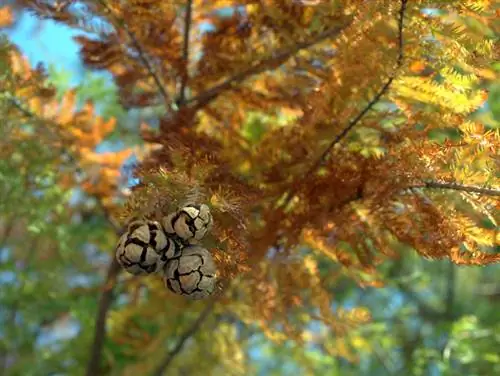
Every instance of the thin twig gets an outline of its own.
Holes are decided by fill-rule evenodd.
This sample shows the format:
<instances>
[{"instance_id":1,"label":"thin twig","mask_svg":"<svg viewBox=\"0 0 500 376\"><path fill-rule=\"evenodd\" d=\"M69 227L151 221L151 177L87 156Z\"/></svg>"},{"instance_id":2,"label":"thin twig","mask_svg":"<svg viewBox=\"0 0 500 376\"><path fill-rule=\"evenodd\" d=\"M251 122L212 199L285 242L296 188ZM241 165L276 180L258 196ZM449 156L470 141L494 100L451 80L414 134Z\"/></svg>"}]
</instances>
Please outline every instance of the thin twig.
<instances>
[{"instance_id":1,"label":"thin twig","mask_svg":"<svg viewBox=\"0 0 500 376\"><path fill-rule=\"evenodd\" d=\"M311 174L318 169L321 165L325 163L329 154L334 147L336 145L341 141L354 126L358 124L361 119L372 109L374 105L378 103L380 99L386 92L392 83L395 77L391 76L381 89L362 111L353 119L349 122L347 126L343 129L341 133L336 136L329 144L315 163L309 170L306 174L306 177L310 177Z\"/></svg>"},{"instance_id":2,"label":"thin twig","mask_svg":"<svg viewBox=\"0 0 500 376\"><path fill-rule=\"evenodd\" d=\"M106 279L104 285L104 290L100 298L99 302L94 331L94 340L91 348L89 360L87 364L86 376L94 376L99 374L99 369L102 350L106 333L106 321L108 312L114 299L114 288L116 284L117 278L121 270L121 268L113 254L111 262L108 269Z\"/></svg>"},{"instance_id":3,"label":"thin twig","mask_svg":"<svg viewBox=\"0 0 500 376\"><path fill-rule=\"evenodd\" d=\"M378 103L382 96L385 95L396 76L403 63L404 57L404 43L403 39L404 17L406 9L407 0L402 0L399 13L398 32L398 55L395 69L381 89L377 93L371 101L359 112L357 116L352 119L339 135L334 138L315 162L303 176L300 181L307 181L314 172L326 162L327 158L331 151L347 134L353 127L357 125L366 114L372 109L374 105ZM300 184L294 184L292 190L288 192L284 201L280 206L285 207L290 203L299 188Z\"/></svg>"},{"instance_id":4,"label":"thin twig","mask_svg":"<svg viewBox=\"0 0 500 376\"><path fill-rule=\"evenodd\" d=\"M413 278L408 279L408 277L402 270L402 260L398 260L397 262L393 263L388 271L388 278L392 280L392 284L400 290L411 302L415 304L420 315L425 318L431 320L439 320L443 319L444 313L424 299L416 292L413 290L412 286Z\"/></svg>"},{"instance_id":5,"label":"thin twig","mask_svg":"<svg viewBox=\"0 0 500 376\"><path fill-rule=\"evenodd\" d=\"M399 289L415 304L420 315L424 318L431 320L440 321L445 319L445 312L431 305L426 301L420 297L420 295L416 292L408 285L400 281L396 282L396 284Z\"/></svg>"},{"instance_id":6,"label":"thin twig","mask_svg":"<svg viewBox=\"0 0 500 376\"><path fill-rule=\"evenodd\" d=\"M36 115L32 113L32 112L25 108L13 97L9 97L7 100L16 108L26 116L26 117L31 118L35 118L36 116Z\"/></svg>"},{"instance_id":7,"label":"thin twig","mask_svg":"<svg viewBox=\"0 0 500 376\"><path fill-rule=\"evenodd\" d=\"M223 92L230 89L236 84L240 83L250 77L264 72L273 69L282 64L302 50L309 48L329 38L336 36L350 24L350 21L348 24L341 27L336 27L325 31L321 33L313 39L309 41L296 44L293 48L275 52L272 56L256 63L248 69L236 74L217 85L188 100L184 103L189 103L196 102L195 107L200 108L205 106L218 97Z\"/></svg>"},{"instance_id":8,"label":"thin twig","mask_svg":"<svg viewBox=\"0 0 500 376\"><path fill-rule=\"evenodd\" d=\"M183 70L181 80L181 84L180 88L179 97L177 103L181 104L185 102L185 93L189 76L188 70L189 58L189 47L190 31L192 20L192 0L188 0L186 6L186 10L184 30L183 57Z\"/></svg>"},{"instance_id":9,"label":"thin twig","mask_svg":"<svg viewBox=\"0 0 500 376\"><path fill-rule=\"evenodd\" d=\"M174 347L166 356L160 363L156 370L151 374L154 376L162 376L166 371L169 367L174 359L182 350L187 340L191 338L201 327L202 325L211 314L215 306L217 299L213 297L207 304L204 309L200 313L198 317L188 329L183 333Z\"/></svg>"},{"instance_id":10,"label":"thin twig","mask_svg":"<svg viewBox=\"0 0 500 376\"><path fill-rule=\"evenodd\" d=\"M489 196L500 196L500 189L482 187L467 185L451 182L426 181L426 182L419 184L414 185L408 188L417 188L440 189L444 189L460 191L471 193L476 193L483 194Z\"/></svg>"},{"instance_id":11,"label":"thin twig","mask_svg":"<svg viewBox=\"0 0 500 376\"><path fill-rule=\"evenodd\" d=\"M90 351L90 356L87 365L86 376L93 376L99 374L99 370L100 362L104 341L106 334L106 321L109 310L114 299L114 291L119 274L122 270L113 253L108 269L101 296L98 305L98 309L95 321L94 338ZM108 209L103 204L101 200L97 198L97 203L106 218L113 228L116 234L119 235L121 231L119 224L113 219Z\"/></svg>"},{"instance_id":12,"label":"thin twig","mask_svg":"<svg viewBox=\"0 0 500 376\"><path fill-rule=\"evenodd\" d=\"M396 77L397 73L402 65L404 57L403 29L404 25L404 16L406 9L407 0L402 0L399 14L398 31L398 55L395 69L386 82L373 98L361 111L356 117L352 119L339 135L334 138L323 152L319 158L306 174L306 178L308 177L325 162L332 148L339 143L355 125L357 125L360 121L380 100L382 96L386 94L389 88Z\"/></svg>"},{"instance_id":13,"label":"thin twig","mask_svg":"<svg viewBox=\"0 0 500 376\"><path fill-rule=\"evenodd\" d=\"M16 223L14 218L9 217L5 217L5 222L3 231L2 235L0 239L0 251L5 247L8 240ZM5 197L8 198L8 197L9 196Z\"/></svg>"},{"instance_id":14,"label":"thin twig","mask_svg":"<svg viewBox=\"0 0 500 376\"><path fill-rule=\"evenodd\" d=\"M129 28L123 19L120 18L114 14L112 9L108 6L105 0L98 0L99 2L110 14L118 23L121 28L126 32L138 54L140 60L154 81L160 92L165 101L166 105L168 106L169 110L173 110L172 105L170 101L170 97L165 87L157 74L154 69L141 45L137 39L134 34Z\"/></svg>"},{"instance_id":15,"label":"thin twig","mask_svg":"<svg viewBox=\"0 0 500 376\"><path fill-rule=\"evenodd\" d=\"M445 313L448 318L452 320L454 313L454 309L453 311L455 300L455 276L456 272L455 265L450 261L447 265L447 285L445 299Z\"/></svg>"},{"instance_id":16,"label":"thin twig","mask_svg":"<svg viewBox=\"0 0 500 376\"><path fill-rule=\"evenodd\" d=\"M394 366L391 360L391 365L390 366L382 354L378 349L376 345L372 348L375 356L383 367L387 375L395 375L396 373L394 369ZM386 355L388 354L383 354Z\"/></svg>"}]
</instances>

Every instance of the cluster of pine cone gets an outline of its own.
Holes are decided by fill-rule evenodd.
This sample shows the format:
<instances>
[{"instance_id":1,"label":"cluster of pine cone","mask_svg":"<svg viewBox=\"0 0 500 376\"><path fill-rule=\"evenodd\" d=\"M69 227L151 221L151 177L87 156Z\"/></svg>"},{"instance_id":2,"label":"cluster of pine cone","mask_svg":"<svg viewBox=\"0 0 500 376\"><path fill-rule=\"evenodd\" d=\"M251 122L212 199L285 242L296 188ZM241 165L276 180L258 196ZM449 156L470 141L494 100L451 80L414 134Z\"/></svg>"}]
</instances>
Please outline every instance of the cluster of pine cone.
<instances>
[{"instance_id":1,"label":"cluster of pine cone","mask_svg":"<svg viewBox=\"0 0 500 376\"><path fill-rule=\"evenodd\" d=\"M188 205L162 218L160 222L152 220L143 219L130 222L124 234L120 237L116 250L116 258L123 269L134 275L143 275L157 273L162 275L167 288L173 292L194 299L201 299L211 295L215 287L217 270L210 252L197 243L211 230L213 220L208 205L201 205Z\"/></svg>"}]
</instances>

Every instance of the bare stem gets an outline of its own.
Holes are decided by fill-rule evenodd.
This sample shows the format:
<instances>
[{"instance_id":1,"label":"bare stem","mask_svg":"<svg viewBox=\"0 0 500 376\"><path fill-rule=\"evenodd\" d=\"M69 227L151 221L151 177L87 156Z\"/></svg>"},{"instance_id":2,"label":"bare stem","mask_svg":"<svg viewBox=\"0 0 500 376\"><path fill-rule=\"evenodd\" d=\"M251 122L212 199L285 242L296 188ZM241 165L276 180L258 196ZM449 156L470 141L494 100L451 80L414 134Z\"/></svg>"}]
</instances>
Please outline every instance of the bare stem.
<instances>
[{"instance_id":1,"label":"bare stem","mask_svg":"<svg viewBox=\"0 0 500 376\"><path fill-rule=\"evenodd\" d=\"M350 121L340 134L335 137L324 151L316 162L310 169L306 175L308 177L325 162L329 154L335 145L339 143L355 125L357 125L361 120L380 100L387 92L395 78L399 69L402 65L404 57L403 26L404 28L404 16L406 9L407 0L402 0L399 14L398 31L398 55L396 64L396 68L383 86L364 108L359 112L357 116Z\"/></svg>"},{"instance_id":2,"label":"bare stem","mask_svg":"<svg viewBox=\"0 0 500 376\"><path fill-rule=\"evenodd\" d=\"M7 99L11 104L26 116L26 117L31 118L36 118L36 115L24 107L18 102L16 98L12 97L11 97Z\"/></svg>"},{"instance_id":3,"label":"bare stem","mask_svg":"<svg viewBox=\"0 0 500 376\"><path fill-rule=\"evenodd\" d=\"M3 231L2 235L0 239L0 251L5 247L8 240L16 223L15 218L9 217L5 217L5 222Z\"/></svg>"},{"instance_id":4,"label":"bare stem","mask_svg":"<svg viewBox=\"0 0 500 376\"><path fill-rule=\"evenodd\" d=\"M456 266L450 260L447 266L447 285L445 299L445 313L450 320L453 316L453 309L455 301L455 295L456 289L455 291Z\"/></svg>"},{"instance_id":5,"label":"bare stem","mask_svg":"<svg viewBox=\"0 0 500 376\"><path fill-rule=\"evenodd\" d=\"M189 42L190 32L192 21L192 0L188 0L186 6L185 24L184 28L183 53L183 70L181 80L181 84L178 101L179 104L184 103L185 99L185 93L189 76L188 72L189 56Z\"/></svg>"},{"instance_id":6,"label":"bare stem","mask_svg":"<svg viewBox=\"0 0 500 376\"><path fill-rule=\"evenodd\" d=\"M170 110L171 108L170 97L165 87L161 81L158 75L155 71L140 43L137 39L134 34L127 25L124 20L116 16L113 11L108 5L105 0L98 0L99 2L109 13L116 21L122 29L126 32L138 54L140 60L143 65L147 70L149 74L152 78L165 101Z\"/></svg>"},{"instance_id":7,"label":"bare stem","mask_svg":"<svg viewBox=\"0 0 500 376\"><path fill-rule=\"evenodd\" d=\"M296 44L293 48L275 52L270 57L253 64L251 67L227 79L223 82L186 101L186 103L196 102L195 108L200 108L205 106L218 97L222 93L230 89L236 84L240 83L250 77L264 72L273 69L282 64L302 50L309 48L329 38L331 38L339 34L347 25L343 25L345 26L332 28L321 33L312 40Z\"/></svg>"},{"instance_id":8,"label":"bare stem","mask_svg":"<svg viewBox=\"0 0 500 376\"><path fill-rule=\"evenodd\" d=\"M86 373L87 376L94 376L99 374L99 369L102 350L106 333L106 329L105 327L107 315L114 298L113 293L117 278L121 269L116 259L113 254L111 262L108 269L106 279L104 285L104 290L100 298L99 302L94 331L94 340L91 348L89 361L88 361Z\"/></svg>"},{"instance_id":9,"label":"bare stem","mask_svg":"<svg viewBox=\"0 0 500 376\"><path fill-rule=\"evenodd\" d=\"M87 366L86 375L91 376L98 375L99 371L100 361L104 342L106 334L106 320L114 298L114 289L119 275L121 271L121 268L113 253L112 259L109 265L101 296L99 301L97 314L95 319L94 338L90 351L90 356ZM118 236L121 230L119 225L113 219L107 208L103 205L101 200L97 199L98 204L108 221L112 226Z\"/></svg>"},{"instance_id":10,"label":"bare stem","mask_svg":"<svg viewBox=\"0 0 500 376\"><path fill-rule=\"evenodd\" d=\"M378 103L382 96L385 95L395 78L399 69L402 65L404 57L404 44L403 39L404 17L406 9L407 0L401 0L401 7L399 12L398 33L398 53L395 70L387 80L386 82L373 98L347 125L329 144L312 166L309 169L301 179L303 181L307 181L310 176L320 167L325 163L331 151L347 134L353 127L357 125L368 112L372 109L374 105ZM286 198L281 206L285 207L290 203L301 184L295 184L291 191L288 192Z\"/></svg>"},{"instance_id":11,"label":"bare stem","mask_svg":"<svg viewBox=\"0 0 500 376\"><path fill-rule=\"evenodd\" d=\"M417 184L409 188L417 188L440 189L444 189L461 191L470 193L474 193L483 194L489 196L500 196L500 189L482 187L467 185L451 182L428 181L421 184Z\"/></svg>"},{"instance_id":12,"label":"bare stem","mask_svg":"<svg viewBox=\"0 0 500 376\"><path fill-rule=\"evenodd\" d=\"M183 333L174 347L166 356L161 362L157 368L153 373L153 376L162 376L167 370L175 358L182 350L187 340L191 338L201 327L202 325L211 314L215 306L217 299L213 297L207 304L204 309L200 313L198 317L188 329Z\"/></svg>"}]
</instances>

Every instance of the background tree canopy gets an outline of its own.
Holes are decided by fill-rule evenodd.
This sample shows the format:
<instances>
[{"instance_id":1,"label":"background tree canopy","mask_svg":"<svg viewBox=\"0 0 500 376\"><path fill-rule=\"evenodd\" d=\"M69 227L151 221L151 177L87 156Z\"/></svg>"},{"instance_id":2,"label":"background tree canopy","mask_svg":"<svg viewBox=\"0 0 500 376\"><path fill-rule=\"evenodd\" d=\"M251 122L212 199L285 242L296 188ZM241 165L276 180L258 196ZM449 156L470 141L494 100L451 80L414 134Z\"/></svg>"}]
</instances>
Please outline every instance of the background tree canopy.
<instances>
[{"instance_id":1,"label":"background tree canopy","mask_svg":"<svg viewBox=\"0 0 500 376\"><path fill-rule=\"evenodd\" d=\"M413 1L171 0L86 1L5 0L0 11L0 375L446 375L500 375L499 198L500 53L498 46L500 5L493 1ZM220 271L218 290L208 299L194 302L170 292L157 276L137 277L122 271L113 255L119 235L132 216L158 217L193 198L210 206L215 222L207 244ZM34 25L30 37L35 40L50 28L73 36L78 48L70 68L50 59L27 60L35 47L15 36L28 20ZM58 46L54 38L45 51Z\"/></svg>"}]
</instances>

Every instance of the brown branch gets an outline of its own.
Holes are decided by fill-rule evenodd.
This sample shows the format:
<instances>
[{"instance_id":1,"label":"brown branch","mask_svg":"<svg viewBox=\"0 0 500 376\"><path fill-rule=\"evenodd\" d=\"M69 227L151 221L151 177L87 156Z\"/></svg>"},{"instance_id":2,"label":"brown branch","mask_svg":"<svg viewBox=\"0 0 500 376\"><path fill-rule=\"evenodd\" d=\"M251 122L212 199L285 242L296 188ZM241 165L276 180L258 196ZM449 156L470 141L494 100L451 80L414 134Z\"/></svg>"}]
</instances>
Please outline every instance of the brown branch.
<instances>
[{"instance_id":1,"label":"brown branch","mask_svg":"<svg viewBox=\"0 0 500 376\"><path fill-rule=\"evenodd\" d=\"M352 119L339 135L334 138L323 152L320 157L307 173L305 178L307 178L318 168L324 163L333 147L341 141L353 127L357 125L361 120L380 100L387 92L392 83L396 77L398 71L403 64L404 54L403 32L405 11L406 11L407 0L402 0L399 14L398 31L398 55L396 64L396 68L386 82L373 98L359 113L356 117Z\"/></svg>"},{"instance_id":2,"label":"brown branch","mask_svg":"<svg viewBox=\"0 0 500 376\"><path fill-rule=\"evenodd\" d=\"M388 271L387 278L391 280L393 285L399 289L416 307L420 315L424 318L430 320L440 320L443 318L444 312L435 307L421 297L418 293L414 291L411 285L411 282L405 281L402 278L405 274L402 260L400 259L393 263Z\"/></svg>"},{"instance_id":3,"label":"brown branch","mask_svg":"<svg viewBox=\"0 0 500 376\"><path fill-rule=\"evenodd\" d=\"M180 88L179 97L177 103L180 104L185 102L185 93L189 76L188 72L189 56L189 41L190 31L192 20L192 0L188 0L186 6L186 10L184 30L183 51L183 70L181 80L181 84Z\"/></svg>"},{"instance_id":4,"label":"brown branch","mask_svg":"<svg viewBox=\"0 0 500 376\"><path fill-rule=\"evenodd\" d=\"M421 298L420 295L405 284L401 282L397 282L396 284L409 299L415 304L420 315L424 318L430 320L435 320L439 321L445 319L445 312L431 305Z\"/></svg>"},{"instance_id":5,"label":"brown branch","mask_svg":"<svg viewBox=\"0 0 500 376\"><path fill-rule=\"evenodd\" d=\"M201 327L202 325L211 314L215 306L217 299L213 297L207 304L204 309L200 313L198 317L188 329L183 333L174 347L166 356L160 363L156 370L151 374L154 376L162 376L170 366L172 362L175 358L182 350L187 340L191 338Z\"/></svg>"},{"instance_id":6,"label":"brown branch","mask_svg":"<svg viewBox=\"0 0 500 376\"><path fill-rule=\"evenodd\" d=\"M121 268L113 254L111 262L108 269L106 279L104 285L104 290L100 298L99 302L94 331L94 340L91 348L89 360L87 364L86 376L94 376L99 374L99 369L102 350L106 333L105 325L108 312L114 299L114 288L116 284L117 278L121 270Z\"/></svg>"},{"instance_id":7,"label":"brown branch","mask_svg":"<svg viewBox=\"0 0 500 376\"><path fill-rule=\"evenodd\" d=\"M417 188L440 189L444 189L460 191L471 193L477 193L486 195L491 196L500 196L500 189L482 187L467 185L451 182L428 181L423 183L414 185L408 188Z\"/></svg>"},{"instance_id":8,"label":"brown branch","mask_svg":"<svg viewBox=\"0 0 500 376\"><path fill-rule=\"evenodd\" d=\"M2 235L0 239L0 251L5 247L8 240L16 223L14 218L9 217L5 217L5 220L4 227ZM9 196L5 197L8 198L8 197Z\"/></svg>"},{"instance_id":9,"label":"brown branch","mask_svg":"<svg viewBox=\"0 0 500 376\"><path fill-rule=\"evenodd\" d=\"M377 346L372 347L375 357L377 358L384 369L387 375L396 375L397 373L395 369L394 371L394 366L391 360L391 364L386 360L387 356L387 354L382 354L382 351L379 351Z\"/></svg>"},{"instance_id":10,"label":"brown branch","mask_svg":"<svg viewBox=\"0 0 500 376\"><path fill-rule=\"evenodd\" d=\"M350 21L348 24L341 27L336 27L325 31L321 33L312 40L296 44L293 48L275 52L269 58L259 61L249 68L227 79L223 82L182 103L183 104L195 102L195 108L200 108L205 106L218 97L223 92L230 89L236 84L240 83L252 76L257 75L271 69L275 69L302 50L309 48L329 38L336 36L350 24Z\"/></svg>"},{"instance_id":11,"label":"brown branch","mask_svg":"<svg viewBox=\"0 0 500 376\"><path fill-rule=\"evenodd\" d=\"M109 265L105 281L103 285L103 290L98 305L98 309L95 321L94 338L90 351L90 357L87 365L86 376L93 376L99 374L99 370L100 362L104 341L106 334L106 321L109 310L114 299L114 290L119 275L122 270L114 254L112 254L112 259ZM112 226L116 234L119 235L121 231L119 224L114 220L108 210L103 204L101 200L97 199L97 203L104 215Z\"/></svg>"},{"instance_id":12,"label":"brown branch","mask_svg":"<svg viewBox=\"0 0 500 376\"><path fill-rule=\"evenodd\" d=\"M446 267L448 268L446 272L447 276L447 283L445 299L445 313L448 318L452 319L454 316L454 309L456 288L455 287L456 271L455 266L450 260Z\"/></svg>"},{"instance_id":13,"label":"brown branch","mask_svg":"<svg viewBox=\"0 0 500 376\"><path fill-rule=\"evenodd\" d=\"M353 127L357 125L366 114L372 109L374 105L378 103L382 96L385 95L396 76L398 71L403 64L404 54L403 27L404 29L404 17L406 9L407 0L401 0L401 7L399 12L398 33L398 55L396 63L396 67L394 71L383 86L369 103L360 111L356 117L352 119L339 135L334 138L326 148L321 155L304 175L301 179L301 181L307 181L314 172L326 161L329 154L334 147L336 145L342 140ZM285 207L290 203L301 184L295 183L291 191L288 192L286 197L281 206Z\"/></svg>"},{"instance_id":14,"label":"brown branch","mask_svg":"<svg viewBox=\"0 0 500 376\"><path fill-rule=\"evenodd\" d=\"M165 101L166 105L167 105L169 110L172 110L172 106L170 101L170 97L165 87L161 81L159 77L155 71L146 54L140 43L131 30L130 30L125 21L114 14L112 9L108 6L105 0L97 0L109 13L116 21L122 29L126 32L130 39L139 56L141 62L147 70L149 74L152 78Z\"/></svg>"},{"instance_id":15,"label":"brown branch","mask_svg":"<svg viewBox=\"0 0 500 376\"><path fill-rule=\"evenodd\" d=\"M36 118L37 116L27 109L22 106L16 99L15 97L9 97L8 100L12 105L26 116L26 117L31 118Z\"/></svg>"}]
</instances>

